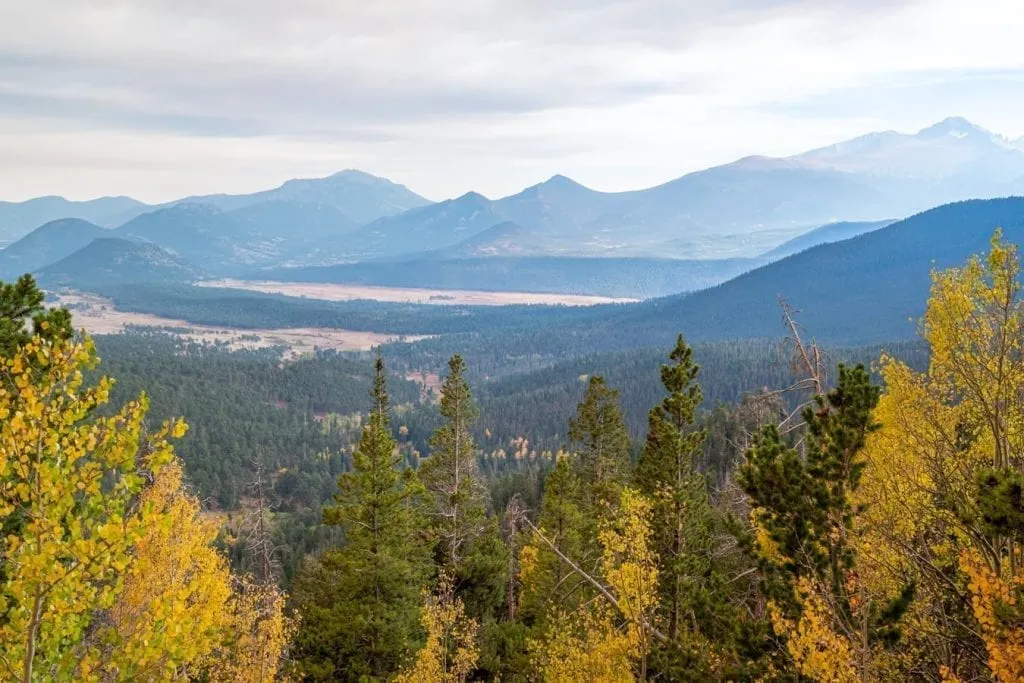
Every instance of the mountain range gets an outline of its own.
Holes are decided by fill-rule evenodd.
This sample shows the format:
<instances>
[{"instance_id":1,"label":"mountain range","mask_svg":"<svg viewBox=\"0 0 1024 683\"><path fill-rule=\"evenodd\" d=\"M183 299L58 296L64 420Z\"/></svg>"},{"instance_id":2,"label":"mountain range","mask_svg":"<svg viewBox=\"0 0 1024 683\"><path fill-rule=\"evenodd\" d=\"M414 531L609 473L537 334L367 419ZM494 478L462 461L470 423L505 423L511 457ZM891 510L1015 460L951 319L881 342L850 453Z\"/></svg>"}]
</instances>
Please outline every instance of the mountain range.
<instances>
[{"instance_id":1,"label":"mountain range","mask_svg":"<svg viewBox=\"0 0 1024 683\"><path fill-rule=\"evenodd\" d=\"M190 197L154 207L121 196L77 203L51 197L0 206L0 233L24 237L0 253L0 277L44 267L105 236L150 242L210 276L312 278L409 281L402 269L416 263L424 286L444 286L444 282L486 283L490 267L494 283L508 283L520 267L533 275L519 286L579 288L624 283L645 259L676 260L682 263L651 265L659 273L632 288L647 297L667 293L665 287L701 288L821 242L834 241L880 227L887 221L958 199L1024 194L1024 146L955 117L913 133L879 132L786 158L748 157L726 165L692 173L647 190L601 193L560 175L495 201L473 191L435 204L395 183L357 171L343 171L326 178L290 180L276 188L245 195L218 194ZM583 277L587 259L613 258L595 271L609 276L605 282ZM63 212L82 215L47 221L32 235L21 236L27 222ZM547 271L567 265L575 279Z\"/></svg>"},{"instance_id":2,"label":"mountain range","mask_svg":"<svg viewBox=\"0 0 1024 683\"><path fill-rule=\"evenodd\" d=\"M238 213L240 217L263 225L272 223L274 232L278 233L292 229L314 233L329 221L343 227L356 227L381 217L402 212L431 202L402 186L360 171L345 170L324 178L290 180L273 189L247 194L234 195L218 194L188 197L157 205L149 205L127 197L105 197L83 202L70 201L61 197L43 197L20 202L0 202L0 242L14 240L45 223L64 218L80 218L108 228L116 228L143 214L181 204L200 204L212 206L225 212L259 206L259 210Z\"/></svg>"},{"instance_id":3,"label":"mountain range","mask_svg":"<svg viewBox=\"0 0 1024 683\"><path fill-rule=\"evenodd\" d=\"M951 118L910 135L891 131L872 134L786 158L748 157L726 165L692 173L650 189L609 194L590 189L560 175L508 197L491 201L477 192L372 222L317 252L318 260L355 261L412 254L427 249L444 250L501 223L512 222L525 229L524 238L504 240L503 248L490 255L627 256L654 256L678 258L752 257L812 227L836 221L878 221L909 215L949 201L1006 196L1024 192L1024 153L1019 145L959 118Z\"/></svg>"}]
</instances>

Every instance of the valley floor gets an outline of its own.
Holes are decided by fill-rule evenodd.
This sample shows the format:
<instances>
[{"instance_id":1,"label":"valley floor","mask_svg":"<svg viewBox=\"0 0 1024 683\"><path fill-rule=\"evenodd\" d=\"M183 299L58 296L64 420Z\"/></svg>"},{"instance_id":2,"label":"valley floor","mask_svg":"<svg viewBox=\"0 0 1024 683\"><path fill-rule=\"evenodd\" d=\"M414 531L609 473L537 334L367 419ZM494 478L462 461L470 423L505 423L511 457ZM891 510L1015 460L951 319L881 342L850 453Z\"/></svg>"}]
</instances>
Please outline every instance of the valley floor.
<instances>
[{"instance_id":1,"label":"valley floor","mask_svg":"<svg viewBox=\"0 0 1024 683\"><path fill-rule=\"evenodd\" d=\"M196 283L202 286L240 289L259 292L333 301L370 300L388 302L431 304L491 305L495 306L524 304L586 306L610 303L624 303L637 301L637 299L587 295L519 292L407 288L345 284L283 282L271 281L257 281L225 279Z\"/></svg>"}]
</instances>

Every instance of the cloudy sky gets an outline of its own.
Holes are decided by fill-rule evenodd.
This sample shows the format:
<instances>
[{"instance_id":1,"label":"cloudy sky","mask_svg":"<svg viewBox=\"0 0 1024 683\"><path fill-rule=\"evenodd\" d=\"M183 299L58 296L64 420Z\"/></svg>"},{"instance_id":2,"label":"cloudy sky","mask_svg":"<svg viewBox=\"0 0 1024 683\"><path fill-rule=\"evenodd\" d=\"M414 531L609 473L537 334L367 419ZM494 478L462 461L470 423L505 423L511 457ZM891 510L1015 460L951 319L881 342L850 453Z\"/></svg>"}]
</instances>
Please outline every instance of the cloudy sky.
<instances>
[{"instance_id":1,"label":"cloudy sky","mask_svg":"<svg viewBox=\"0 0 1024 683\"><path fill-rule=\"evenodd\" d=\"M914 130L955 114L1010 137L1024 136L1024 0L426 0L0 0L0 200L56 193L78 199L121 193L154 202L192 193L259 190L292 177L310 177L352 167L391 178L435 200L473 190L500 197L559 172L602 190L639 188L749 154L787 155L878 129Z\"/></svg>"}]
</instances>

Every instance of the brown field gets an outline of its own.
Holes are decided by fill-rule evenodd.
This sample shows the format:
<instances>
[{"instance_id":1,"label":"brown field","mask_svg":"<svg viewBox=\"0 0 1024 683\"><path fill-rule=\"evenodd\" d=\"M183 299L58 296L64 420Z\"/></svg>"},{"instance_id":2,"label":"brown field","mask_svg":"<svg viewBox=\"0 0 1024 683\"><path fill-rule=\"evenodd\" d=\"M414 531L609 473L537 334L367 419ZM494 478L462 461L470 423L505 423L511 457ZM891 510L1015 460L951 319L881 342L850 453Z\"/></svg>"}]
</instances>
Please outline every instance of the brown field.
<instances>
[{"instance_id":1,"label":"brown field","mask_svg":"<svg viewBox=\"0 0 1024 683\"><path fill-rule=\"evenodd\" d=\"M344 301L362 299L389 302L433 304L499 305L528 304L586 306L607 303L632 302L636 299L581 295L516 292L495 292L468 290L427 289L320 283L300 283L265 281L248 281L224 279L197 283L202 286L231 288L331 301Z\"/></svg>"},{"instance_id":2,"label":"brown field","mask_svg":"<svg viewBox=\"0 0 1024 683\"><path fill-rule=\"evenodd\" d=\"M94 295L81 293L71 293L59 296L59 303L72 309L74 324L92 334L119 334L132 327L159 328L187 339L204 342L226 342L233 348L264 348L276 346L287 346L291 357L311 352L316 348L342 350L368 350L377 345L400 338L395 335L327 328L244 329L198 325L183 321L146 314L116 310L110 301ZM409 341L424 338L419 336L401 337Z\"/></svg>"}]
</instances>

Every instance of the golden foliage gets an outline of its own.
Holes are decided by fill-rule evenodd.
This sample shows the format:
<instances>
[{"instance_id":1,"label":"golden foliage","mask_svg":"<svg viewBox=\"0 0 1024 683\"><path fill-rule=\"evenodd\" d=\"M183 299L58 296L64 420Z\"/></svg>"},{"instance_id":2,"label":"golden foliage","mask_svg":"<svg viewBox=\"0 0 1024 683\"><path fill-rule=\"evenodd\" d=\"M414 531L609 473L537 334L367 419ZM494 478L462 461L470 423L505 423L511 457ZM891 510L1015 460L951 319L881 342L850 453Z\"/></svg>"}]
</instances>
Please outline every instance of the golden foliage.
<instances>
[{"instance_id":1,"label":"golden foliage","mask_svg":"<svg viewBox=\"0 0 1024 683\"><path fill-rule=\"evenodd\" d=\"M141 499L146 531L133 547L134 556L117 599L107 616L111 631L102 640L116 642L112 650L104 653L101 660L90 666L117 672L118 678L145 679L168 678L179 672L198 669L226 634L231 621L227 603L231 595L231 577L225 558L211 546L217 535L217 525L201 518L198 501L183 490L181 465L176 460L160 471L154 482L143 494Z\"/></svg>"},{"instance_id":2,"label":"golden foliage","mask_svg":"<svg viewBox=\"0 0 1024 683\"><path fill-rule=\"evenodd\" d=\"M831 613L823 597L809 580L801 579L798 584L798 599L802 607L799 621L787 620L773 603L768 605L774 631L778 634L785 636L787 650L798 671L812 680L836 683L850 683L859 680L855 659L848 640L833 629Z\"/></svg>"},{"instance_id":3,"label":"golden foliage","mask_svg":"<svg viewBox=\"0 0 1024 683\"><path fill-rule=\"evenodd\" d=\"M97 409L108 401L111 382L103 378L93 388L84 386L83 370L95 362L91 341L47 341L37 337L0 362L0 521L3 527L0 603L0 667L6 680L79 680L84 681L171 680L202 675L216 681L274 681L291 628L282 613L283 597L274 590L252 589L242 582L236 591L226 561L211 545L218 531L213 523L202 520L198 501L182 489L182 472L167 439L185 434L184 422L169 423L154 434L144 435L142 422L148 404L144 396L110 417L98 416Z\"/></svg>"},{"instance_id":4,"label":"golden foliage","mask_svg":"<svg viewBox=\"0 0 1024 683\"><path fill-rule=\"evenodd\" d=\"M650 649L652 621L658 598L658 572L651 546L651 502L634 489L626 488L621 493L620 504L615 516L603 522L599 537L602 548L601 571L615 604L600 596L573 614L557 615L545 640L531 642L533 657L545 680L566 683L578 682L616 683L646 678L646 655Z\"/></svg>"},{"instance_id":5,"label":"golden foliage","mask_svg":"<svg viewBox=\"0 0 1024 683\"><path fill-rule=\"evenodd\" d=\"M0 359L0 517L3 521L3 569L0 587L0 611L6 617L0 625L0 664L7 678L27 681L42 677L65 680L72 678L80 660L90 655L81 642L94 610L112 606L130 560L130 548L144 533L147 514L132 514L131 504L144 483L143 472L156 472L173 457L166 439L174 428L169 426L144 439L145 449L140 449L145 398L129 403L111 417L95 417L94 410L108 401L111 382L102 378L96 387L84 388L83 369L95 359L91 342L49 341L36 337L9 358Z\"/></svg>"},{"instance_id":6,"label":"golden foliage","mask_svg":"<svg viewBox=\"0 0 1024 683\"><path fill-rule=\"evenodd\" d=\"M466 680L476 665L479 654L477 642L478 626L476 620L466 617L463 601L455 596L451 579L443 575L439 582L438 592L434 595L426 594L422 617L422 622L427 634L426 643L418 652L413 665L393 679L397 683L460 683Z\"/></svg>"},{"instance_id":7,"label":"golden foliage","mask_svg":"<svg viewBox=\"0 0 1024 683\"><path fill-rule=\"evenodd\" d=\"M535 653L535 657L543 673L543 680L553 683L627 683L635 680L634 667L637 645L625 631L621 630L615 611L604 602L578 615L562 615L554 619L545 640Z\"/></svg>"},{"instance_id":8,"label":"golden foliage","mask_svg":"<svg viewBox=\"0 0 1024 683\"><path fill-rule=\"evenodd\" d=\"M1021 599L1024 595L1024 575L1006 578L995 572L975 554L964 552L962 556L962 566L969 577L974 615L980 626L989 655L988 664L998 681L1024 681L1024 634L1019 615L1024 614L1024 606ZM1015 625L1007 623L1006 613L1018 614Z\"/></svg>"},{"instance_id":9,"label":"golden foliage","mask_svg":"<svg viewBox=\"0 0 1024 683\"><path fill-rule=\"evenodd\" d=\"M274 586L263 586L255 583L246 576L235 581L235 589L229 605L229 646L215 653L208 673L209 679L215 683L268 683L279 679L288 645L297 627L296 621L285 614L284 609L286 596Z\"/></svg>"},{"instance_id":10,"label":"golden foliage","mask_svg":"<svg viewBox=\"0 0 1024 683\"><path fill-rule=\"evenodd\" d=\"M950 592L973 593L973 609L990 656L995 642L1001 652L1024 634L989 630L981 617L990 615L992 576L1012 585L1016 578L1004 576L1005 566L1024 566L1021 544L995 537L981 524L977 510L977 475L982 469L1014 466L1014 455L1024 451L1024 406L1019 393L1024 383L1024 316L1021 309L1017 248L1002 241L997 232L987 259L973 258L963 267L935 273L921 333L932 351L928 371L921 374L884 355L881 368L886 388L874 415L885 427L869 437L866 452L867 465L856 501L863 507L862 556L870 560L863 569L867 582L876 587L893 587L909 576L919 577L918 598L905 619L906 652L913 654L920 669L926 660L945 680L970 679L984 673L960 669L984 656L975 644L944 627L970 616L951 613L959 601L949 599ZM954 575L958 566L965 574Z\"/></svg>"}]
</instances>

